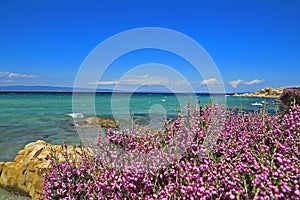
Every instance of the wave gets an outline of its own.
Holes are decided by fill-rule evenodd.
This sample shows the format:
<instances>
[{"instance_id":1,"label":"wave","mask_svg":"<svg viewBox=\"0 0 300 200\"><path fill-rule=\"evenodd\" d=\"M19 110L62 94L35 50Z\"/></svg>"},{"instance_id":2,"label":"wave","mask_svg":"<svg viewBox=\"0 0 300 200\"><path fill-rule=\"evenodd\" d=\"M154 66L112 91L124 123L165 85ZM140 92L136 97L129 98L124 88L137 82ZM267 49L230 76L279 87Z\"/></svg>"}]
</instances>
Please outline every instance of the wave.
<instances>
[{"instance_id":1,"label":"wave","mask_svg":"<svg viewBox=\"0 0 300 200\"><path fill-rule=\"evenodd\" d=\"M65 114L73 118L84 118L84 115L81 113L68 113L70 114Z\"/></svg>"},{"instance_id":2,"label":"wave","mask_svg":"<svg viewBox=\"0 0 300 200\"><path fill-rule=\"evenodd\" d=\"M263 106L263 104L262 103L254 102L256 103L252 103L251 105L256 106Z\"/></svg>"}]
</instances>

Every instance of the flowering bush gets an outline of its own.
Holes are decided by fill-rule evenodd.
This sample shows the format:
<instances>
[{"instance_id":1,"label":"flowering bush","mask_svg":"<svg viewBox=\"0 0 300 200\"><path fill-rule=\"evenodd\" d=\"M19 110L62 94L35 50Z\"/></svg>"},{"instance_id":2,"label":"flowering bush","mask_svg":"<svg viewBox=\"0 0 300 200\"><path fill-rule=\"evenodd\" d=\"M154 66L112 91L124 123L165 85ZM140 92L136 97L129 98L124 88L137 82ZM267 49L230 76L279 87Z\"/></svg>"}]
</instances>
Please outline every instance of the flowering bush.
<instances>
[{"instance_id":1,"label":"flowering bush","mask_svg":"<svg viewBox=\"0 0 300 200\"><path fill-rule=\"evenodd\" d=\"M44 175L45 199L300 199L300 106L291 107L288 113L283 116L275 115L269 115L265 112L246 113L240 112L236 114L232 111L226 111L218 106L206 107L205 109L197 108L193 109L187 108L189 116L185 118L179 118L173 122L167 121L163 131L155 131L144 128L120 131L111 130L105 135L99 133L92 155L82 154L82 159L74 160L66 154L67 162L59 163L52 159L50 171Z\"/></svg>"}]
</instances>

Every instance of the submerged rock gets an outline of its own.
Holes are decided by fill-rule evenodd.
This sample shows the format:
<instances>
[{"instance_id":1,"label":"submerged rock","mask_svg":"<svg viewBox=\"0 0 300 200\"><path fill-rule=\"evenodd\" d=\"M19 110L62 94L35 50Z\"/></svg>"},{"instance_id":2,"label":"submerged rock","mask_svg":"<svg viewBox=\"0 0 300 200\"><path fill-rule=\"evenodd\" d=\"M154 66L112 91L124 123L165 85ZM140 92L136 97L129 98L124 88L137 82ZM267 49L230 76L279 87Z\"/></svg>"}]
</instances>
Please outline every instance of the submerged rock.
<instances>
[{"instance_id":1,"label":"submerged rock","mask_svg":"<svg viewBox=\"0 0 300 200\"><path fill-rule=\"evenodd\" d=\"M116 128L118 127L116 122L113 119L100 117L90 117L85 119L83 120L85 121L81 121L76 123L78 126L82 126L95 127L99 126L103 128Z\"/></svg>"},{"instance_id":2,"label":"submerged rock","mask_svg":"<svg viewBox=\"0 0 300 200\"><path fill-rule=\"evenodd\" d=\"M0 187L4 188L15 193L25 196L29 196L34 199L38 199L42 198L43 184L43 178L42 176L49 168L50 161L49 156L53 155L57 156L59 162L64 162L65 160L63 154L64 148L60 145L53 145L41 140L35 141L37 142L30 143L25 146L23 150L19 151L13 162L0 162ZM82 148L78 147L68 146L67 149L68 154L76 159L80 159L82 152Z\"/></svg>"}]
</instances>

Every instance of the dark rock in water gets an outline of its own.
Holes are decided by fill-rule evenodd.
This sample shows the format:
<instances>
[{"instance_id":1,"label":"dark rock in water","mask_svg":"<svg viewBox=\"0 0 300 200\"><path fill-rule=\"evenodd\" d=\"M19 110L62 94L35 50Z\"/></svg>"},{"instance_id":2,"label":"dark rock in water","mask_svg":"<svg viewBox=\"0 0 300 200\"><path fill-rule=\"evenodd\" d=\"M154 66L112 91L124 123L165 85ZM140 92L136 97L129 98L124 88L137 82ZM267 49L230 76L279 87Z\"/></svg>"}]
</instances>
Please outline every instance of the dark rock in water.
<instances>
[{"instance_id":1,"label":"dark rock in water","mask_svg":"<svg viewBox=\"0 0 300 200\"><path fill-rule=\"evenodd\" d=\"M118 127L116 122L113 119L100 117L90 117L85 119L84 120L84 121L79 122L75 123L79 126L82 126L95 127L99 126L103 128L116 128Z\"/></svg>"},{"instance_id":2,"label":"dark rock in water","mask_svg":"<svg viewBox=\"0 0 300 200\"><path fill-rule=\"evenodd\" d=\"M134 122L134 124L139 125L146 125L150 123L150 119L135 119Z\"/></svg>"}]
</instances>

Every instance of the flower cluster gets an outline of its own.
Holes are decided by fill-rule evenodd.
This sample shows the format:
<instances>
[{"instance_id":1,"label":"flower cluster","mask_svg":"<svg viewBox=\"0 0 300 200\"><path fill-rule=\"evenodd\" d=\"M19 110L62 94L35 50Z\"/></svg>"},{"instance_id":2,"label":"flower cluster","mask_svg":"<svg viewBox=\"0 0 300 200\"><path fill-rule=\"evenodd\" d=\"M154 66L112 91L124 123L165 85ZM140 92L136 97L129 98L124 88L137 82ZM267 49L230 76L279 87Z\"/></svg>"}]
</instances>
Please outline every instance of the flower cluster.
<instances>
[{"instance_id":1,"label":"flower cluster","mask_svg":"<svg viewBox=\"0 0 300 200\"><path fill-rule=\"evenodd\" d=\"M258 112L250 113L227 111L220 106L214 105L203 109L198 107L193 109L187 107L187 117L180 117L173 122L167 121L162 131L155 131L145 128L119 131L109 130L107 134L99 133L92 155L83 154L81 159L75 160L66 154L66 162L60 163L53 158L50 170L44 177L44 194L46 199L300 199L300 106L291 107L288 113L284 115L270 115L266 112Z\"/></svg>"}]
</instances>

